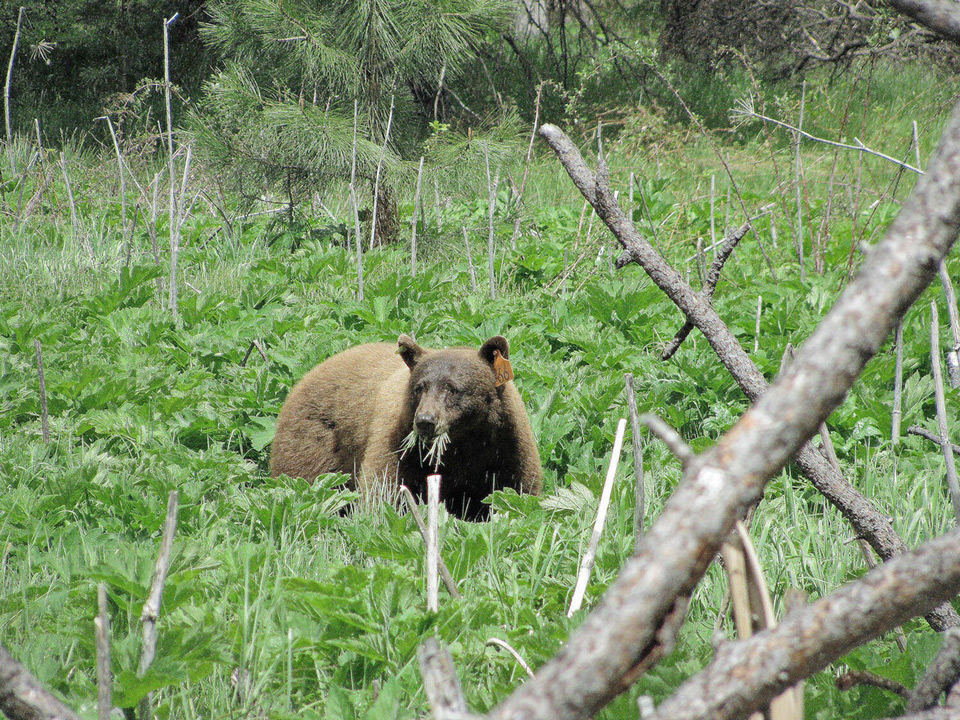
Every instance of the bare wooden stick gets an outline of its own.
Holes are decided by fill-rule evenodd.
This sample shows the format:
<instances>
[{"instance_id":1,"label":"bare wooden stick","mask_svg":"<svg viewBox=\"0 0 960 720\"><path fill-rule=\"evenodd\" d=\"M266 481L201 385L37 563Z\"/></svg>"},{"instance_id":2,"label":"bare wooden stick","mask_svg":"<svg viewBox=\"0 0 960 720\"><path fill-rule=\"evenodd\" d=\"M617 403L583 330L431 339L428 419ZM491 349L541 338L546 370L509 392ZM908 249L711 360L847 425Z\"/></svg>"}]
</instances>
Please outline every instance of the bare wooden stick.
<instances>
[{"instance_id":1,"label":"bare wooden stick","mask_svg":"<svg viewBox=\"0 0 960 720\"><path fill-rule=\"evenodd\" d=\"M628 373L625 376L627 403L631 426L634 468L635 492L634 526L634 548L638 547L643 534L643 526L645 510L643 455L637 406L632 374Z\"/></svg>"},{"instance_id":2,"label":"bare wooden stick","mask_svg":"<svg viewBox=\"0 0 960 720\"><path fill-rule=\"evenodd\" d=\"M802 88L800 111L795 140L795 173L797 216L797 224L795 241L799 264L801 282L805 281L804 243L803 232L802 195L803 175L803 168L800 147L800 134L802 130L805 102L806 83L804 79Z\"/></svg>"},{"instance_id":3,"label":"bare wooden stick","mask_svg":"<svg viewBox=\"0 0 960 720\"><path fill-rule=\"evenodd\" d=\"M106 121L111 136L117 159L120 184L121 203L122 235L123 241L127 247L128 259L130 254L130 244L129 231L127 219L126 174L124 161L115 130L110 117L107 114L97 119L101 119Z\"/></svg>"},{"instance_id":4,"label":"bare wooden stick","mask_svg":"<svg viewBox=\"0 0 960 720\"><path fill-rule=\"evenodd\" d=\"M939 265L939 276L943 285L953 342L952 346L945 351L946 363L951 386L955 388L960 387L960 320L954 288L946 268L945 262L941 261Z\"/></svg>"},{"instance_id":5,"label":"bare wooden stick","mask_svg":"<svg viewBox=\"0 0 960 720\"><path fill-rule=\"evenodd\" d=\"M511 248L515 248L521 220L521 208L531 160L534 142L536 138L539 120L541 96L544 82L541 82L538 87L534 106L535 112L531 134L525 158L524 170L516 200L517 204L517 215L515 221L511 239Z\"/></svg>"},{"instance_id":6,"label":"bare wooden stick","mask_svg":"<svg viewBox=\"0 0 960 720\"><path fill-rule=\"evenodd\" d=\"M12 143L12 131L11 122L10 103L12 80L12 74L19 41L25 7L21 6L18 12L17 22L14 36L6 75L4 101L5 118L6 138L8 145Z\"/></svg>"},{"instance_id":7,"label":"bare wooden stick","mask_svg":"<svg viewBox=\"0 0 960 720\"><path fill-rule=\"evenodd\" d=\"M936 703L941 694L955 686L960 680L960 628L955 627L949 629L944 633L942 645L936 657L924 673L909 696L906 708L907 712L915 712L933 707Z\"/></svg>"},{"instance_id":8,"label":"bare wooden stick","mask_svg":"<svg viewBox=\"0 0 960 720\"><path fill-rule=\"evenodd\" d=\"M526 672L529 677L533 677L533 671L520 654L507 642L499 638L491 637L485 643L489 645L492 644L501 647L509 652L517 662Z\"/></svg>"},{"instance_id":9,"label":"bare wooden stick","mask_svg":"<svg viewBox=\"0 0 960 720\"><path fill-rule=\"evenodd\" d=\"M356 192L357 139L358 106L358 102L355 98L354 105L353 137L351 163L351 176L349 188L350 200L353 212L358 284L358 300L362 301L364 297L363 260L361 234L361 227L359 218L358 203Z\"/></svg>"},{"instance_id":10,"label":"bare wooden stick","mask_svg":"<svg viewBox=\"0 0 960 720\"><path fill-rule=\"evenodd\" d=\"M663 442L667 447L680 461L685 468L695 455L693 451L676 430L655 414L647 413L639 417L639 422Z\"/></svg>"},{"instance_id":11,"label":"bare wooden stick","mask_svg":"<svg viewBox=\"0 0 960 720\"><path fill-rule=\"evenodd\" d=\"M734 109L733 113L744 117L758 119L766 123L770 123L783 128L790 132L819 143L841 148L858 151L858 160L866 153L883 159L904 169L922 175L923 171L916 167L910 165L895 158L865 146L858 138L853 139L856 144L849 144L818 137L807 132L786 122L769 117L755 111L749 101L738 103L738 107Z\"/></svg>"},{"instance_id":12,"label":"bare wooden stick","mask_svg":"<svg viewBox=\"0 0 960 720\"><path fill-rule=\"evenodd\" d=\"M155 567L149 595L141 614L143 633L142 652L137 676L143 677L152 663L156 654L157 634L156 624L159 617L162 593L170 563L177 521L178 501L178 493L174 490L169 493L166 516L160 550ZM151 699L149 693L140 703L139 709L142 720L146 720L150 715Z\"/></svg>"},{"instance_id":13,"label":"bare wooden stick","mask_svg":"<svg viewBox=\"0 0 960 720\"><path fill-rule=\"evenodd\" d=\"M896 355L895 362L895 378L892 417L891 440L894 445L899 444L902 415L903 360L903 321L897 323L896 331L895 350Z\"/></svg>"},{"instance_id":14,"label":"bare wooden stick","mask_svg":"<svg viewBox=\"0 0 960 720\"><path fill-rule=\"evenodd\" d=\"M427 638L417 651L418 661L424 681L424 688L435 720L458 720L468 715L468 709L449 649L442 645L434 638Z\"/></svg>"},{"instance_id":15,"label":"bare wooden stick","mask_svg":"<svg viewBox=\"0 0 960 720\"><path fill-rule=\"evenodd\" d=\"M567 616L571 617L581 607L585 592L595 561L597 551L604 524L621 451L626 425L626 419L620 419L617 427L615 439L610 461L599 503L593 531L585 554L581 563L578 578Z\"/></svg>"},{"instance_id":16,"label":"bare wooden stick","mask_svg":"<svg viewBox=\"0 0 960 720\"><path fill-rule=\"evenodd\" d=\"M179 16L178 11L168 19L164 19L163 30L164 57L165 97L166 120L167 126L166 136L168 155L169 197L168 207L171 259L171 275L169 281L168 307L176 317L178 313L177 280L177 257L179 249L179 244L176 232L177 223L176 190L176 177L174 161L174 147L172 121L172 105L171 101L172 87L170 76L169 45L169 28Z\"/></svg>"},{"instance_id":17,"label":"bare wooden stick","mask_svg":"<svg viewBox=\"0 0 960 720\"><path fill-rule=\"evenodd\" d=\"M411 225L411 276L416 277L417 249L417 224L419 209L422 178L424 161L424 157L420 156L415 193L415 199L414 210Z\"/></svg>"},{"instance_id":18,"label":"bare wooden stick","mask_svg":"<svg viewBox=\"0 0 960 720\"><path fill-rule=\"evenodd\" d=\"M75 198L73 193L68 171L66 156L62 151L60 154L60 164L67 194L69 207L71 216L71 224L74 237L79 238L80 236L78 219Z\"/></svg>"},{"instance_id":19,"label":"bare wooden stick","mask_svg":"<svg viewBox=\"0 0 960 720\"><path fill-rule=\"evenodd\" d=\"M259 339L254 339L249 345L241 362L241 367L245 366L253 350L256 349L264 361L269 363L269 359L266 353L263 345Z\"/></svg>"},{"instance_id":20,"label":"bare wooden stick","mask_svg":"<svg viewBox=\"0 0 960 720\"><path fill-rule=\"evenodd\" d=\"M469 235L466 227L462 227L465 244L465 249L467 257L472 291L476 292L478 288L476 273L472 258L472 254L469 242Z\"/></svg>"},{"instance_id":21,"label":"bare wooden stick","mask_svg":"<svg viewBox=\"0 0 960 720\"><path fill-rule=\"evenodd\" d=\"M98 701L98 720L110 720L112 705L111 683L112 679L110 648L110 626L107 603L107 592L105 583L98 583L98 615L94 620L97 667Z\"/></svg>"},{"instance_id":22,"label":"bare wooden stick","mask_svg":"<svg viewBox=\"0 0 960 720\"><path fill-rule=\"evenodd\" d=\"M486 170L486 174L488 194L488 273L490 298L495 300L496 294L496 289L494 267L494 218L496 203L496 196L497 186L499 179L499 167L493 180L491 181L490 167L488 149L485 142L483 146Z\"/></svg>"},{"instance_id":23,"label":"bare wooden stick","mask_svg":"<svg viewBox=\"0 0 960 720\"><path fill-rule=\"evenodd\" d=\"M13 720L79 720L79 716L58 698L47 690L29 671L26 667L12 657L4 647L0 646L0 712Z\"/></svg>"},{"instance_id":24,"label":"bare wooden stick","mask_svg":"<svg viewBox=\"0 0 960 720\"><path fill-rule=\"evenodd\" d=\"M755 332L754 353L756 354L759 350L760 329L762 309L762 295L758 295L756 315Z\"/></svg>"},{"instance_id":25,"label":"bare wooden stick","mask_svg":"<svg viewBox=\"0 0 960 720\"><path fill-rule=\"evenodd\" d=\"M738 245L751 228L751 222L747 221L736 230L728 234L717 251L710 268L707 272L705 285L701 293L708 299L712 298L719 280L723 267ZM693 323L687 320L661 352L661 360L668 360L674 355L694 327ZM617 259L616 264L618 268L635 261L632 254L625 250Z\"/></svg>"},{"instance_id":26,"label":"bare wooden stick","mask_svg":"<svg viewBox=\"0 0 960 720\"><path fill-rule=\"evenodd\" d=\"M420 514L416 500L408 488L401 485L400 490L417 525L426 547L427 539L427 528ZM462 595L459 591L455 582L440 554L438 553L437 561L439 574L449 594L455 599L460 599Z\"/></svg>"},{"instance_id":27,"label":"bare wooden stick","mask_svg":"<svg viewBox=\"0 0 960 720\"><path fill-rule=\"evenodd\" d=\"M382 168L386 153L393 118L394 110L395 96L391 96L391 105L383 143L375 175L371 226L370 249L374 249L376 238L376 234L378 211L378 207L380 180Z\"/></svg>"},{"instance_id":28,"label":"bare wooden stick","mask_svg":"<svg viewBox=\"0 0 960 720\"><path fill-rule=\"evenodd\" d=\"M939 325L936 301L931 301L931 366L934 383L936 407L941 446L945 460L946 478L957 521L960 522L960 484L953 455L951 451L947 424L943 381L939 353Z\"/></svg>"},{"instance_id":29,"label":"bare wooden stick","mask_svg":"<svg viewBox=\"0 0 960 720\"><path fill-rule=\"evenodd\" d=\"M942 447L941 437L917 425L912 425L907 428L907 433L925 438L941 446ZM949 443L950 447L955 455L960 455L960 445L953 443Z\"/></svg>"},{"instance_id":30,"label":"bare wooden stick","mask_svg":"<svg viewBox=\"0 0 960 720\"><path fill-rule=\"evenodd\" d=\"M437 474L427 475L428 506L427 521L426 565L427 577L427 611L437 612L439 608L438 601L438 561L439 553L438 544L439 500L441 476Z\"/></svg>"},{"instance_id":31,"label":"bare wooden stick","mask_svg":"<svg viewBox=\"0 0 960 720\"><path fill-rule=\"evenodd\" d=\"M886 690L905 698L909 696L910 692L908 688L900 683L867 671L848 671L837 677L835 683L837 688L842 691L848 691L857 686L863 685L875 687Z\"/></svg>"},{"instance_id":32,"label":"bare wooden stick","mask_svg":"<svg viewBox=\"0 0 960 720\"><path fill-rule=\"evenodd\" d=\"M36 339L34 340L35 347L39 384L39 394L41 410L41 423L42 437L44 444L49 444L51 439L50 434L48 408L42 354L42 349L40 341Z\"/></svg>"}]
</instances>

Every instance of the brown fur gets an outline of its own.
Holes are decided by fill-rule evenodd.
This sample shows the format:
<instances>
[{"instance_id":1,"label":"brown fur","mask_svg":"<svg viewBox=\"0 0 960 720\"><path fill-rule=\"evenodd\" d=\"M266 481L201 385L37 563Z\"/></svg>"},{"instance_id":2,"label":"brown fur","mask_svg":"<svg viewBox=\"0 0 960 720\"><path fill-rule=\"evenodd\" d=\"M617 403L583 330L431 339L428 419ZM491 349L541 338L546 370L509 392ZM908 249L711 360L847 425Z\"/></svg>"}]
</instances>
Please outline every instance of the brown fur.
<instances>
[{"instance_id":1,"label":"brown fur","mask_svg":"<svg viewBox=\"0 0 960 720\"><path fill-rule=\"evenodd\" d=\"M434 471L416 447L403 451L404 442L415 426L423 439L446 431L450 438L438 471L442 475L441 496L450 512L466 519L485 519L489 508L480 501L494 489L511 488L523 493L540 494L542 466L523 403L512 381L495 388L492 365L495 349L506 359L510 354L506 338L492 337L478 351L466 348L426 350L404 334L395 346L383 343L356 346L328 359L309 372L292 390L280 413L271 452L271 474L313 479L326 472L349 473L361 492L384 479L391 488L402 482L418 495L425 495L425 476Z\"/></svg>"}]
</instances>

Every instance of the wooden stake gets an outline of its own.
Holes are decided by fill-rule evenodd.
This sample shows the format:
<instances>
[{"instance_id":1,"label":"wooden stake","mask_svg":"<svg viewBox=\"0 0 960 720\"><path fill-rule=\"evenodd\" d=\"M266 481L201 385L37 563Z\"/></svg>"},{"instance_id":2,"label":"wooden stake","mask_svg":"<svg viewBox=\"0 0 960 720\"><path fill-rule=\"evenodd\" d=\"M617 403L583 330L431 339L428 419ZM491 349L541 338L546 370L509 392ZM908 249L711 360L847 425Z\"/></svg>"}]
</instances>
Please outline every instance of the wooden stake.
<instances>
[{"instance_id":1,"label":"wooden stake","mask_svg":"<svg viewBox=\"0 0 960 720\"><path fill-rule=\"evenodd\" d=\"M438 572L439 542L438 533L439 511L439 499L441 476L436 474L427 475L428 506L426 564L427 568L427 610L431 612L437 612L439 607L438 602Z\"/></svg>"},{"instance_id":2,"label":"wooden stake","mask_svg":"<svg viewBox=\"0 0 960 720\"><path fill-rule=\"evenodd\" d=\"M634 528L634 546L635 552L639 547L643 532L643 527L645 511L645 502L643 456L640 434L640 427L632 374L628 373L625 376L627 403L631 427L634 465L635 493Z\"/></svg>"},{"instance_id":3,"label":"wooden stake","mask_svg":"<svg viewBox=\"0 0 960 720\"><path fill-rule=\"evenodd\" d=\"M802 129L805 105L805 97L806 85L805 80L802 85L802 90L800 112L798 124L798 131L795 137L795 172L797 215L796 247L800 269L801 282L805 281L802 201L802 185L803 173L800 146L800 133Z\"/></svg>"},{"instance_id":4,"label":"wooden stake","mask_svg":"<svg viewBox=\"0 0 960 720\"><path fill-rule=\"evenodd\" d=\"M618 425L610 461L599 504L593 531L587 550L581 563L578 578L567 616L572 617L575 612L580 609L595 560L600 538L603 528L618 464L626 425L626 419L620 419Z\"/></svg>"},{"instance_id":5,"label":"wooden stake","mask_svg":"<svg viewBox=\"0 0 960 720\"><path fill-rule=\"evenodd\" d=\"M960 524L960 485L948 433L943 382L939 353L939 323L936 303L931 301L931 366L935 389L935 398L940 441L945 461L947 482L957 521Z\"/></svg>"},{"instance_id":6,"label":"wooden stake","mask_svg":"<svg viewBox=\"0 0 960 720\"><path fill-rule=\"evenodd\" d=\"M42 350L40 341L35 339L34 343L35 347L39 381L39 386L41 413L41 421L42 437L44 444L49 444L51 439L50 435L48 410L44 371L42 357Z\"/></svg>"}]
</instances>

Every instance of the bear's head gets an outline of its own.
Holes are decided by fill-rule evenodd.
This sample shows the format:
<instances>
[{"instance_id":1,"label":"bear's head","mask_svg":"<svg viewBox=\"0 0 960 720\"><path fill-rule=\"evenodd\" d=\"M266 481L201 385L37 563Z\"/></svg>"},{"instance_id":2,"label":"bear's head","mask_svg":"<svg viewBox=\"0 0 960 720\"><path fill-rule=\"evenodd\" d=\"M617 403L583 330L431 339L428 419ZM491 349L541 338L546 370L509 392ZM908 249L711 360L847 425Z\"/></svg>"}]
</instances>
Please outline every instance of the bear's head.
<instances>
[{"instance_id":1,"label":"bear's head","mask_svg":"<svg viewBox=\"0 0 960 720\"><path fill-rule=\"evenodd\" d=\"M509 344L503 336L492 337L483 344L479 351L467 348L453 348L441 350L430 350L419 347L409 335L401 335L398 340L398 352L410 370L408 398L415 432L419 439L426 444L439 437L446 436L446 440L456 443L473 438L477 440L486 439L497 427L503 401L503 382L497 383L495 364L498 355L505 360L509 357Z\"/></svg>"}]
</instances>

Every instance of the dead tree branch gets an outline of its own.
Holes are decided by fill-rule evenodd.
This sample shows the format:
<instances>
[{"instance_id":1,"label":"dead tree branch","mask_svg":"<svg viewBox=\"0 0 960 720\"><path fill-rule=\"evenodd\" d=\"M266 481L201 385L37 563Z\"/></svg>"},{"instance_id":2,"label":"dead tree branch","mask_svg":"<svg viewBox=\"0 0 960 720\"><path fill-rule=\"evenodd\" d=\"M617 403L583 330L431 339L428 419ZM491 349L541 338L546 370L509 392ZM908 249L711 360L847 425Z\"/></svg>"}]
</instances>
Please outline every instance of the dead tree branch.
<instances>
[{"instance_id":1,"label":"dead tree branch","mask_svg":"<svg viewBox=\"0 0 960 720\"><path fill-rule=\"evenodd\" d=\"M890 6L911 18L927 28L954 42L960 42L960 10L952 0L886 0Z\"/></svg>"},{"instance_id":2,"label":"dead tree branch","mask_svg":"<svg viewBox=\"0 0 960 720\"><path fill-rule=\"evenodd\" d=\"M940 257L948 251L960 230L960 113L956 110L931 161L929 173L922 178L888 232L886 241L878 246L865 263L857 281L847 288L837 305L805 345L806 363L817 372L805 372L798 361L776 383L791 400L777 401L775 414L763 420L772 423L785 416L799 421L795 400L809 391L818 397L818 407L806 406L800 415L809 419L838 405L866 359L875 354L893 326L933 277ZM606 164L601 164L596 175L589 169L575 146L559 128L545 123L540 129L573 181L617 239L684 314L699 329L748 398L755 403L764 402L768 387L767 381L706 298L694 291L640 234L618 204L608 182ZM890 519L842 477L810 443L801 443L794 459L807 478L850 521L859 537L866 539L884 560L907 550ZM950 606L943 606L927 618L937 631L960 623L960 618ZM815 376L827 385L817 387L808 381ZM941 218L935 226L926 227L929 217ZM794 422L790 443L800 435ZM867 330L863 324L869 316L874 324ZM839 364L830 364L835 355Z\"/></svg>"},{"instance_id":3,"label":"dead tree branch","mask_svg":"<svg viewBox=\"0 0 960 720\"><path fill-rule=\"evenodd\" d=\"M40 682L19 662L12 657L4 648L0 646L0 711L12 720L80 720L76 714L42 686Z\"/></svg>"},{"instance_id":4,"label":"dead tree branch","mask_svg":"<svg viewBox=\"0 0 960 720\"><path fill-rule=\"evenodd\" d=\"M814 673L860 644L960 593L960 530L955 530L884 564L857 581L849 583L822 599L787 616L780 625L742 641L729 643L719 648L713 661L706 669L686 682L669 698L660 705L652 719L691 720L702 718L721 720L743 717L762 707L791 684Z\"/></svg>"},{"instance_id":5,"label":"dead tree branch","mask_svg":"<svg viewBox=\"0 0 960 720\"><path fill-rule=\"evenodd\" d=\"M746 221L741 227L727 235L716 254L707 275L702 293L706 299L711 300L724 265L739 243L751 228L750 221ZM694 327L693 323L687 320L667 346L661 351L661 360L668 360L674 355ZM618 267L622 267L620 257L617 261Z\"/></svg>"},{"instance_id":6,"label":"dead tree branch","mask_svg":"<svg viewBox=\"0 0 960 720\"><path fill-rule=\"evenodd\" d=\"M434 638L429 638L418 648L417 655L428 700L436 720L457 720L471 717L468 711L466 703L449 650Z\"/></svg>"},{"instance_id":7,"label":"dead tree branch","mask_svg":"<svg viewBox=\"0 0 960 720\"><path fill-rule=\"evenodd\" d=\"M916 712L932 708L937 702L941 694L948 691L960 681L960 628L951 628L944 635L942 645L936 657L919 681L909 697L906 708L907 712Z\"/></svg>"},{"instance_id":8,"label":"dead tree branch","mask_svg":"<svg viewBox=\"0 0 960 720\"><path fill-rule=\"evenodd\" d=\"M917 425L913 425L907 428L907 433L919 436L929 440L939 445L942 444L938 435ZM953 443L951 443L952 452L956 455L960 455L960 445Z\"/></svg>"}]
</instances>

